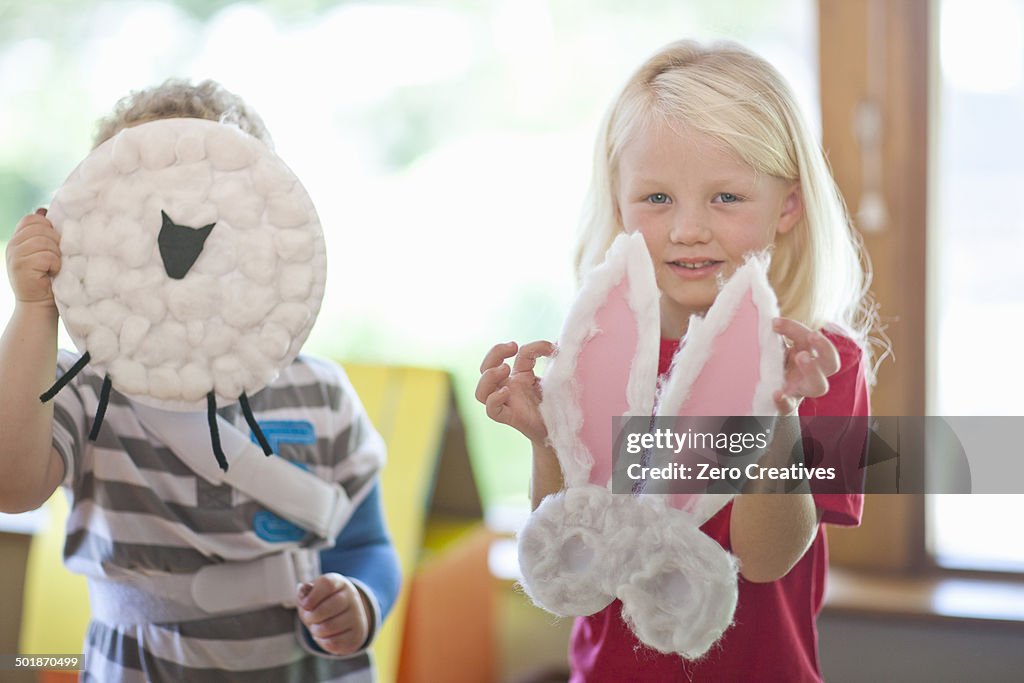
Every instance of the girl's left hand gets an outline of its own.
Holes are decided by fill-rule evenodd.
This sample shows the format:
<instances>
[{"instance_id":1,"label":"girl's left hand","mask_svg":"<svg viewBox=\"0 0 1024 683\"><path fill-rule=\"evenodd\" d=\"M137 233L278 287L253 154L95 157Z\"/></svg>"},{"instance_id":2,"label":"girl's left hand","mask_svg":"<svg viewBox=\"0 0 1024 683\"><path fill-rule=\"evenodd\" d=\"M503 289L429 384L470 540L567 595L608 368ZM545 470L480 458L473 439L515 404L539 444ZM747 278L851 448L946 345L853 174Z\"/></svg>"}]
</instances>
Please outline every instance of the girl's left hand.
<instances>
[{"instance_id":1,"label":"girl's left hand","mask_svg":"<svg viewBox=\"0 0 1024 683\"><path fill-rule=\"evenodd\" d=\"M366 641L369 634L369 610L360 592L348 578L336 573L328 573L320 576L311 583L306 583L299 587L298 600L298 614L301 621L309 630L316 643L327 652L336 655L348 655L357 652Z\"/></svg>"},{"instance_id":2,"label":"girl's left hand","mask_svg":"<svg viewBox=\"0 0 1024 683\"><path fill-rule=\"evenodd\" d=\"M779 414L783 416L794 415L804 397L818 397L824 395L829 389L828 377L838 371L840 367L839 355L833 344L821 333L813 330L794 320L780 317L773 320L773 329L788 340L785 361L785 379L783 389L775 392L774 397Z\"/></svg>"}]
</instances>

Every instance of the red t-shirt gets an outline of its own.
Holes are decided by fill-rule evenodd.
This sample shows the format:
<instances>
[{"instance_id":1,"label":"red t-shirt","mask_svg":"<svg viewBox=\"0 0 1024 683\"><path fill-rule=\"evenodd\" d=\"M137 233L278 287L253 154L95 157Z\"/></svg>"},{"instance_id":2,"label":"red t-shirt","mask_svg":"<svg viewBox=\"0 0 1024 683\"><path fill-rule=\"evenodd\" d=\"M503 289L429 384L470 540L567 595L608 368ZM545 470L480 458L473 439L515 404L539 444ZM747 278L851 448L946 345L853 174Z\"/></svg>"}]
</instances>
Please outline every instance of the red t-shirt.
<instances>
[{"instance_id":1,"label":"red t-shirt","mask_svg":"<svg viewBox=\"0 0 1024 683\"><path fill-rule=\"evenodd\" d=\"M817 536L805 554L785 576L771 583L752 583L739 576L737 605L733 624L714 647L697 662L656 652L639 642L620 617L621 603L617 600L598 613L575 620L570 647L573 683L685 682L772 681L791 683L821 680L818 658L816 618L822 604L828 561L824 527L820 525ZM867 416L870 408L861 351L851 339L825 331L826 335L837 348L841 361L840 371L829 378L830 389L823 397L803 400L799 410L801 416L828 415ZM822 511L822 522L856 527L860 522L864 496L857 494L814 494L815 505ZM727 549L731 549L729 532L732 506L731 502L700 528ZM659 373L665 373L678 346L676 341L662 340Z\"/></svg>"}]
</instances>

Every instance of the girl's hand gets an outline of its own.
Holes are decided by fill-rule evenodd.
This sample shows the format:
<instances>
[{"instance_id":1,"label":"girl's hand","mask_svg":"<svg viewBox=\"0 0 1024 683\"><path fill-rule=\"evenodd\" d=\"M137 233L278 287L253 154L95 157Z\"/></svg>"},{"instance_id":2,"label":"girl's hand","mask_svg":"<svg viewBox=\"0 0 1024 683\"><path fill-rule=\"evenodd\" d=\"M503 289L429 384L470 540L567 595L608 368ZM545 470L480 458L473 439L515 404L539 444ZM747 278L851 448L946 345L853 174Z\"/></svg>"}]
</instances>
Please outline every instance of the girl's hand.
<instances>
[{"instance_id":1,"label":"girl's hand","mask_svg":"<svg viewBox=\"0 0 1024 683\"><path fill-rule=\"evenodd\" d=\"M774 397L779 414L784 416L795 415L803 398L808 397L818 397L824 395L829 389L828 377L838 371L840 367L839 355L833 344L821 333L810 329L797 321L785 318L776 318L773 322L773 329L788 340L785 361L785 380L783 390L775 392Z\"/></svg>"},{"instance_id":2,"label":"girl's hand","mask_svg":"<svg viewBox=\"0 0 1024 683\"><path fill-rule=\"evenodd\" d=\"M47 210L42 208L20 220L6 250L7 269L16 302L54 307L54 302L51 285L51 277L59 271L61 263L59 245L59 236L54 229L52 224L45 216Z\"/></svg>"},{"instance_id":3,"label":"girl's hand","mask_svg":"<svg viewBox=\"0 0 1024 683\"><path fill-rule=\"evenodd\" d=\"M481 364L481 376L475 393L476 399L485 405L487 415L495 421L515 428L535 444L543 444L547 437L547 430L539 410L539 406L542 398L539 378L533 373L537 358L552 356L556 350L553 343L546 341L535 341L520 347L514 342L499 344L491 348ZM504 361L512 356L516 359L511 367Z\"/></svg>"},{"instance_id":4,"label":"girl's hand","mask_svg":"<svg viewBox=\"0 0 1024 683\"><path fill-rule=\"evenodd\" d=\"M298 614L301 621L309 630L316 643L327 652L336 655L348 655L357 652L366 641L369 634L369 616L371 609L360 592L348 578L336 573L328 573L320 576L311 583L302 584L298 590Z\"/></svg>"}]
</instances>

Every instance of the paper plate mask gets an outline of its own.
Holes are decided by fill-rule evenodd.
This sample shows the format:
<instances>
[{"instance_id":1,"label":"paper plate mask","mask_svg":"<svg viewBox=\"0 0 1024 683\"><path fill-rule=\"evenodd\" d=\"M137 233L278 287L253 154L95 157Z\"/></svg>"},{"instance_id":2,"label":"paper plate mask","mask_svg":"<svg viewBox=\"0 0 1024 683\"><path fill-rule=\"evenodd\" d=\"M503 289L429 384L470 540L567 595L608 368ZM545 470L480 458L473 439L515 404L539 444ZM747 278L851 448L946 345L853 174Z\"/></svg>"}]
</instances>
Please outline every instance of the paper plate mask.
<instances>
[{"instance_id":1,"label":"paper plate mask","mask_svg":"<svg viewBox=\"0 0 1024 683\"><path fill-rule=\"evenodd\" d=\"M318 314L326 280L325 246L317 213L305 189L288 167L263 143L232 126L199 119L164 119L127 128L95 149L70 175L53 199L47 216L61 237L62 267L52 286L63 323L83 357L41 399L48 400L87 363L105 378L91 439L96 437L111 387L143 405L175 411L207 410L212 419L216 407L238 401L266 451L270 451L249 410L247 397L263 388L296 357ZM222 468L226 468L214 433L214 449Z\"/></svg>"},{"instance_id":2,"label":"paper plate mask","mask_svg":"<svg viewBox=\"0 0 1024 683\"><path fill-rule=\"evenodd\" d=\"M647 492L643 495L612 494L613 450L617 438L612 429L612 416L775 416L773 392L783 386L784 351L781 339L770 327L779 309L766 277L767 259L754 257L735 272L703 319L693 317L660 395L657 390L660 329L659 298L651 261L641 235L617 237L604 263L588 276L564 324L558 351L542 380L543 400L540 409L562 469L566 490L544 500L519 534L519 556L525 589L537 605L562 616L585 616L601 610L617 597L622 601L622 616L642 642L660 651L695 658L706 652L731 623L737 599L737 563L720 545L698 528L730 500L730 495Z\"/></svg>"}]
</instances>

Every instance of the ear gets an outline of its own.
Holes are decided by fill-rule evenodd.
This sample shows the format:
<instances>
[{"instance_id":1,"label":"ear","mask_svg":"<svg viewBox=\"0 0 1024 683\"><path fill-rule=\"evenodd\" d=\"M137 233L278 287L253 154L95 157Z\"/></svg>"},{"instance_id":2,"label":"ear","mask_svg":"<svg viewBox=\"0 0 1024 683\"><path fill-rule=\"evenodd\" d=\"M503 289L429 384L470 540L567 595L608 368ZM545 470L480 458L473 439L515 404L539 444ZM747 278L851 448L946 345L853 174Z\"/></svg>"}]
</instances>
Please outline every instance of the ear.
<instances>
[{"instance_id":1,"label":"ear","mask_svg":"<svg viewBox=\"0 0 1024 683\"><path fill-rule=\"evenodd\" d=\"M559 457L566 485L571 487L589 483L606 487L611 477L614 446L618 436L612 433L612 417L626 415L651 415L653 411L659 347L659 296L650 258L642 236L622 234L614 241L603 264L588 274L566 319L559 342L558 352L546 370L542 382L543 399L540 408L551 442Z\"/></svg>"},{"instance_id":2,"label":"ear","mask_svg":"<svg viewBox=\"0 0 1024 683\"><path fill-rule=\"evenodd\" d=\"M669 377L659 397L658 417L703 416L719 418L750 416L774 417L777 413L773 397L775 391L784 385L784 350L781 338L772 328L772 320L779 315L777 300L767 280L768 257L764 255L752 255L730 278L703 319L692 318L685 341L673 360ZM669 504L696 514L701 524L729 499L700 494L673 493ZM692 467L695 462L683 461L673 451L655 455L661 465L673 460ZM680 423L675 432L701 431L693 421ZM690 449L683 449L680 455L698 460L709 460ZM722 429L723 420L708 422L708 430Z\"/></svg>"},{"instance_id":3,"label":"ear","mask_svg":"<svg viewBox=\"0 0 1024 683\"><path fill-rule=\"evenodd\" d=\"M776 230L777 234L785 234L791 231L804 215L804 206L802 194L802 187L799 181L794 181L787 192L783 201L782 208Z\"/></svg>"}]
</instances>

